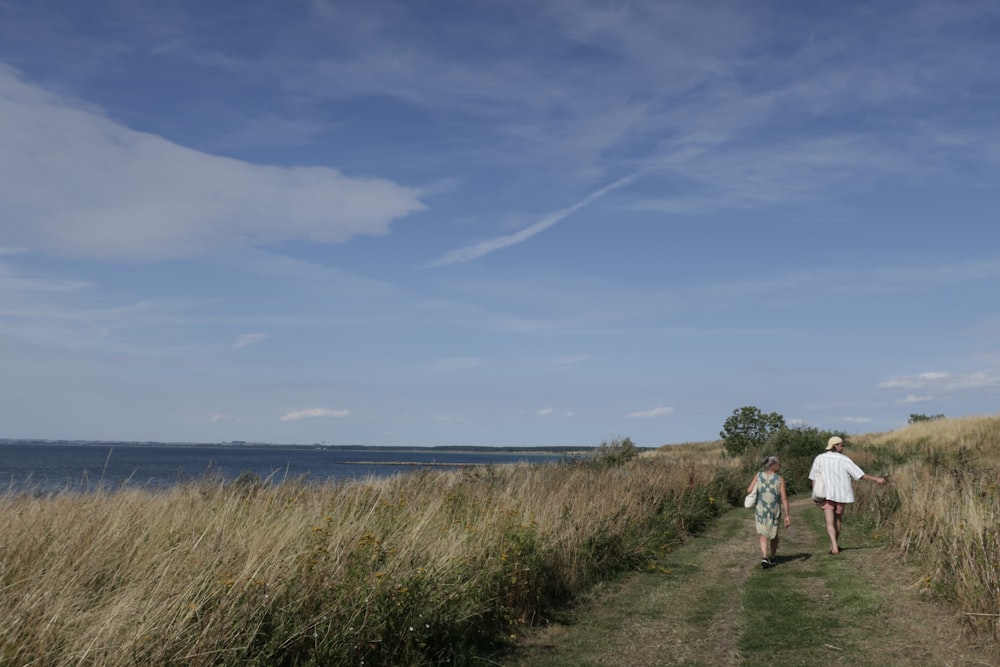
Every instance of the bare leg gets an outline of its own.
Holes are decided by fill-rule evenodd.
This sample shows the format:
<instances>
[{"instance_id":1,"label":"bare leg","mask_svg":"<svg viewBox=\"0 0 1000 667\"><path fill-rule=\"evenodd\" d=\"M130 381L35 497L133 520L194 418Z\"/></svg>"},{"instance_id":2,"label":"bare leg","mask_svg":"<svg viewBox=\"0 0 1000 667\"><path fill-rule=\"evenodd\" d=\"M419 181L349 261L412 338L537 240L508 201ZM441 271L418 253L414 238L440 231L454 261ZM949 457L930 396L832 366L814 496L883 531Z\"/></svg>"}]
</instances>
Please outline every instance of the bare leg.
<instances>
[{"instance_id":1,"label":"bare leg","mask_svg":"<svg viewBox=\"0 0 1000 667\"><path fill-rule=\"evenodd\" d=\"M837 554L839 551L838 541L840 524L840 517L836 516L833 508L825 508L824 511L826 528L828 536L830 540L831 548L831 553Z\"/></svg>"},{"instance_id":2,"label":"bare leg","mask_svg":"<svg viewBox=\"0 0 1000 667\"><path fill-rule=\"evenodd\" d=\"M776 553L778 548L779 542L779 538L776 534L776 536L770 540L770 550L771 554L770 558L773 560L776 559Z\"/></svg>"},{"instance_id":3,"label":"bare leg","mask_svg":"<svg viewBox=\"0 0 1000 667\"><path fill-rule=\"evenodd\" d=\"M768 538L764 535L758 535L760 548L762 559L767 559L768 555L767 551L768 547Z\"/></svg>"}]
</instances>

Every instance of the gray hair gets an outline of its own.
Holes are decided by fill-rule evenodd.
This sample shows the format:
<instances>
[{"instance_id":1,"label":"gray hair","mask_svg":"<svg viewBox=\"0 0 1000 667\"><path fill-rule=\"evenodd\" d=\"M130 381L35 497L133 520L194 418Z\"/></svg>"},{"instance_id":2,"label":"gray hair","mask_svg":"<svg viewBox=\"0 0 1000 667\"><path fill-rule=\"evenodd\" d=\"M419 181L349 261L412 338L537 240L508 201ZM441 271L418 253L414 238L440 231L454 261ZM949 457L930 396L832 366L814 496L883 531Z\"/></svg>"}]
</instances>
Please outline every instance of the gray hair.
<instances>
[{"instance_id":1,"label":"gray hair","mask_svg":"<svg viewBox=\"0 0 1000 667\"><path fill-rule=\"evenodd\" d=\"M779 464L779 459L775 456L767 456L764 460L761 467L761 471L766 471L771 470Z\"/></svg>"}]
</instances>

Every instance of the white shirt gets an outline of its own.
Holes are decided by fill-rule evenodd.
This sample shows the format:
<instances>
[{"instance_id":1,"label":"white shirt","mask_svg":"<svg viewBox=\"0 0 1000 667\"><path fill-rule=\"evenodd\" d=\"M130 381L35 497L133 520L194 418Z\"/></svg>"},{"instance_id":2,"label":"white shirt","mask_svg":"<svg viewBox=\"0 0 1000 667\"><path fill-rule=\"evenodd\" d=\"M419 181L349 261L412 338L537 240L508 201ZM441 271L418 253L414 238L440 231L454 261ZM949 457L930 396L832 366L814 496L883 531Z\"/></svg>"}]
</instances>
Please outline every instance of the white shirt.
<instances>
[{"instance_id":1,"label":"white shirt","mask_svg":"<svg viewBox=\"0 0 1000 667\"><path fill-rule=\"evenodd\" d=\"M831 501L842 503L853 503L855 499L851 479L860 480L865 474L862 469L858 466L847 456L833 451L827 451L815 458L809 473L809 480L815 480L818 474L822 474L824 482L826 498Z\"/></svg>"}]
</instances>

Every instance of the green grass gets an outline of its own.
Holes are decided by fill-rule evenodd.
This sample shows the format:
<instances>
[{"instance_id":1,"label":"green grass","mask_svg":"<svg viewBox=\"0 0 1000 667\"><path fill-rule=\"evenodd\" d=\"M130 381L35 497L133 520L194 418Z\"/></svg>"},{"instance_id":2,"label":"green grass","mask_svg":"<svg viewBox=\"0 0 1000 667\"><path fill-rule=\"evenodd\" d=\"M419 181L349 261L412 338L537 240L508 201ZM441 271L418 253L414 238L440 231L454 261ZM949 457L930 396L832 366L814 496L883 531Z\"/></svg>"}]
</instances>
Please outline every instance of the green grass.
<instances>
[{"instance_id":1,"label":"green grass","mask_svg":"<svg viewBox=\"0 0 1000 667\"><path fill-rule=\"evenodd\" d=\"M744 630L739 646L747 667L780 665L823 666L850 656L848 665L886 665L884 658L869 650L873 642L883 638L880 622L886 612L886 608L873 580L874 573L859 566L875 547L866 543L857 522L852 525L849 511L845 518L845 527L840 540L844 550L840 556L829 555L822 511L805 505L797 515L809 530L792 548L806 548L805 555L791 567L780 566L751 577L743 589Z\"/></svg>"},{"instance_id":2,"label":"green grass","mask_svg":"<svg viewBox=\"0 0 1000 667\"><path fill-rule=\"evenodd\" d=\"M706 536L693 538L652 564L652 571L635 574L598 589L566 618L533 637L516 651L499 660L499 664L538 667L592 667L600 665L687 665L691 667L716 667L727 654L724 646L731 641L731 620L735 619L739 604L741 572L746 562L746 512L730 511L717 521Z\"/></svg>"},{"instance_id":3,"label":"green grass","mask_svg":"<svg viewBox=\"0 0 1000 667\"><path fill-rule=\"evenodd\" d=\"M914 667L928 665L999 665L996 642L975 642L963 637L952 612L925 598L913 584L914 573L894 561L857 514L849 508L841 541L844 551L840 556L829 555L822 513L803 499L792 502L793 528L783 534L777 567L761 570L751 514L736 508L720 518L705 535L695 537L656 563L657 571L633 575L597 589L582 605L495 662L512 667L680 666L685 667L828 667L832 665Z\"/></svg>"}]
</instances>

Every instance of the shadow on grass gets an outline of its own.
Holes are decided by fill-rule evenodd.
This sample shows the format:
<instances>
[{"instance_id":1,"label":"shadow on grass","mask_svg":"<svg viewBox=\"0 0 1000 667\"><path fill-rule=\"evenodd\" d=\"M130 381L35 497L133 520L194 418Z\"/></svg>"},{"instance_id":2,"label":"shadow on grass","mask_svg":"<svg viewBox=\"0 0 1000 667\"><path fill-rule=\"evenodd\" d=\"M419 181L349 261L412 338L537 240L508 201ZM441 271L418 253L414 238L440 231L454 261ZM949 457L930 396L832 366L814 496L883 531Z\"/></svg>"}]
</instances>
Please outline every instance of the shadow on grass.
<instances>
[{"instance_id":1,"label":"shadow on grass","mask_svg":"<svg viewBox=\"0 0 1000 667\"><path fill-rule=\"evenodd\" d=\"M797 553L776 556L774 559L774 564L770 567L777 567L783 564L786 564L798 561L804 562L809 560L815 555L809 552L801 552Z\"/></svg>"}]
</instances>

